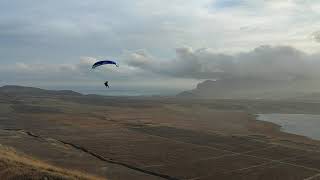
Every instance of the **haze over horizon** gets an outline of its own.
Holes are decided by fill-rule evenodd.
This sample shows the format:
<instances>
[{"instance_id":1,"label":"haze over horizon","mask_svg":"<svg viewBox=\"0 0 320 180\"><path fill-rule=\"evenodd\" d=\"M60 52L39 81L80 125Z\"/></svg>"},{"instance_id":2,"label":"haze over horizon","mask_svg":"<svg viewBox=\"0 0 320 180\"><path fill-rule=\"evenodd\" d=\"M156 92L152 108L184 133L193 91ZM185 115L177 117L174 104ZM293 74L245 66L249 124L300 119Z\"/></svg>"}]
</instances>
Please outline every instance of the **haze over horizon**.
<instances>
[{"instance_id":1,"label":"haze over horizon","mask_svg":"<svg viewBox=\"0 0 320 180\"><path fill-rule=\"evenodd\" d=\"M42 87L53 89L70 89L85 92L86 90L95 91L104 90L103 81L108 80L113 91L118 95L142 94L173 94L181 91L195 88L198 83L208 79L230 79L238 81L253 79L257 81L281 81L318 82L320 63L320 25L317 20L320 15L320 2L315 0L203 0L188 2L180 0L143 0L134 2L129 0L111 1L99 1L81 2L73 0L65 2L55 1L43 1L37 0L32 3L13 0L2 0L0 4L0 64L0 85L13 84ZM93 62L103 59L114 59L120 64L120 68L104 67L94 71L90 69Z\"/></svg>"}]
</instances>

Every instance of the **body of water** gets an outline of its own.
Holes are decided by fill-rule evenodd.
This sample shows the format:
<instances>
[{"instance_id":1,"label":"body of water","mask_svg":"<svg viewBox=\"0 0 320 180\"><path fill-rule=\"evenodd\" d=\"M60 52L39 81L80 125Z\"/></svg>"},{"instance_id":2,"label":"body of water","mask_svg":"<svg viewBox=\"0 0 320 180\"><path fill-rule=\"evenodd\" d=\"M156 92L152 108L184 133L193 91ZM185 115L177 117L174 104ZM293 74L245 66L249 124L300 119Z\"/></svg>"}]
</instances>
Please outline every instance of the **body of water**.
<instances>
[{"instance_id":1,"label":"body of water","mask_svg":"<svg viewBox=\"0 0 320 180\"><path fill-rule=\"evenodd\" d=\"M258 118L256 119L263 121L271 122L281 126L281 130L285 132L299 135L306 136L313 139L320 140L320 115L302 114L258 114Z\"/></svg>"}]
</instances>

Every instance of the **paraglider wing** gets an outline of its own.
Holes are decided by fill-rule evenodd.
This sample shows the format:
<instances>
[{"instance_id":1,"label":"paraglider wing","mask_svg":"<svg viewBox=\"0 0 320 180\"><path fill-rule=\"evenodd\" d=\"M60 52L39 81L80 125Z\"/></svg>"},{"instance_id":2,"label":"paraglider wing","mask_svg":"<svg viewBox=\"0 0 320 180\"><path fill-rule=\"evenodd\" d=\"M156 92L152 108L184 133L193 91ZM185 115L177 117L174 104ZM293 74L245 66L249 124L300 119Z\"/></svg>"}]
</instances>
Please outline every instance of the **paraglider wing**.
<instances>
[{"instance_id":1,"label":"paraglider wing","mask_svg":"<svg viewBox=\"0 0 320 180\"><path fill-rule=\"evenodd\" d=\"M118 67L117 63L113 61L109 60L102 60L104 61L99 61L93 64L92 69L96 69L94 68L98 67L102 65L109 64L113 64L117 66Z\"/></svg>"},{"instance_id":2,"label":"paraglider wing","mask_svg":"<svg viewBox=\"0 0 320 180\"><path fill-rule=\"evenodd\" d=\"M115 66L119 67L117 63L115 61L107 60L102 60L104 61L99 61L95 63L92 65L92 69L94 69L100 66L109 64L113 65L117 65ZM107 80L104 84L108 89L109 87L108 82Z\"/></svg>"}]
</instances>

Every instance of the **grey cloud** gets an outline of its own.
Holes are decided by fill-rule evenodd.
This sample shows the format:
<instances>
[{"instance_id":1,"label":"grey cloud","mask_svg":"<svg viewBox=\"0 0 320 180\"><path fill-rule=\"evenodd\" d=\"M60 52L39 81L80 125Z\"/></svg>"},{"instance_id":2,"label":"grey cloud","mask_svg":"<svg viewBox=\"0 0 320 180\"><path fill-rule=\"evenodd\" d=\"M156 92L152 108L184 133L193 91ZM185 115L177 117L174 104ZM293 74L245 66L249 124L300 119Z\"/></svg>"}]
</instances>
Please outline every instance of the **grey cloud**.
<instances>
[{"instance_id":1,"label":"grey cloud","mask_svg":"<svg viewBox=\"0 0 320 180\"><path fill-rule=\"evenodd\" d=\"M110 54L120 53L123 47L122 43L128 42L124 37L128 37L126 33L119 30L124 29L129 29L130 25L126 24L127 20L136 21L139 19L133 12L132 6L122 6L129 1L116 2L110 1L100 1L80 2L72 0L64 3L53 1L36 1L32 3L19 2L15 0L11 1L4 0L0 2L1 17L0 18L0 39L2 43L0 46L0 54L1 61L10 61L6 59L21 61L13 52L17 52L24 57L24 61L32 62L32 59L44 59L48 62L58 59L61 61L77 57L83 54L103 54L106 52Z\"/></svg>"},{"instance_id":2,"label":"grey cloud","mask_svg":"<svg viewBox=\"0 0 320 180\"><path fill-rule=\"evenodd\" d=\"M176 48L176 57L172 59L163 59L153 56L145 50L141 50L134 52L127 52L119 58L120 68L114 68L109 66L105 66L92 71L91 66L97 59L90 57L82 57L78 63L58 63L54 64L42 63L26 63L22 62L5 68L0 69L0 73L1 77L14 78L21 81L27 80L50 81L83 82L100 81L106 78L116 81L138 81L162 78L191 79L245 79L268 80L316 79L320 78L320 74L318 70L320 67L319 54L308 54L298 50L289 46L260 46L250 51L234 54L217 53L211 49L202 49L194 50L191 48Z\"/></svg>"},{"instance_id":3,"label":"grey cloud","mask_svg":"<svg viewBox=\"0 0 320 180\"><path fill-rule=\"evenodd\" d=\"M0 67L0 75L2 78L1 84L34 84L34 86L43 85L57 84L64 85L66 84L70 86L75 85L82 85L84 86L92 84L100 84L106 80L109 80L113 82L121 82L126 83L134 80L139 81L147 78L158 78L153 76L149 73L125 64L121 64L121 68L117 68L114 66L102 66L93 70L91 68L93 63L97 61L97 59L92 57L81 57L77 63L68 62L70 63L29 63L21 62Z\"/></svg>"},{"instance_id":4,"label":"grey cloud","mask_svg":"<svg viewBox=\"0 0 320 180\"><path fill-rule=\"evenodd\" d=\"M233 15L222 11L210 13L206 7L214 1L210 0L189 1L173 0L159 0L149 1L145 0L135 1L126 0L112 1L102 1L96 0L79 2L74 0L70 0L66 2L34 0L32 3L15 0L2 0L0 4L1 15L0 20L0 41L4 43L0 44L0 61L17 61L32 62L36 59L43 59L48 62L74 60L81 55L100 56L108 55L117 56L124 50L130 50L147 48L154 53L169 58L171 49L186 44L197 48L205 46L216 47L222 49L244 49L254 47L262 42L271 44L281 42L286 43L291 42L286 38L278 39L280 33L287 38L287 29L300 29L301 25L291 26L291 18L285 18L287 21L279 21L282 19L271 10L254 17L243 12L250 12L239 7L234 10L239 13ZM254 7L250 13L259 12L266 6L261 5L262 0ZM288 14L296 20L300 15L281 11L281 13ZM245 31L238 31L241 26L253 27ZM229 0L229 5L233 2L239 2L243 0ZM256 1L246 1L245 2L256 4ZM270 27L267 31L262 31L266 27ZM313 28L305 24L304 27ZM258 29L254 27L264 27ZM307 19L313 19L306 16ZM283 28L277 29L278 26Z\"/></svg>"},{"instance_id":5,"label":"grey cloud","mask_svg":"<svg viewBox=\"0 0 320 180\"><path fill-rule=\"evenodd\" d=\"M98 59L90 57L83 57L76 63L30 63L22 62L0 67L0 75L5 82L0 82L3 84L23 84L28 82L35 85L44 84L62 84L73 85L78 84L88 86L91 84L99 85L106 80L110 80L110 82L126 85L138 86L143 85L147 82L152 86L167 84L166 86L175 87L182 82L183 87L187 87L185 82L197 82L206 79L228 79L228 82L260 82L280 81L303 80L308 80L312 81L320 78L319 67L320 69L320 54L308 54L289 46L260 46L250 51L235 54L217 53L211 49L205 48L196 50L186 47L176 49L176 57L172 59L160 58L151 54L145 50L141 50L134 52L127 52L118 58L120 68L105 66L91 71L91 65Z\"/></svg>"},{"instance_id":6,"label":"grey cloud","mask_svg":"<svg viewBox=\"0 0 320 180\"><path fill-rule=\"evenodd\" d=\"M132 56L132 60L129 64L136 67L166 76L200 79L218 79L229 78L236 79L249 78L271 80L284 80L302 78L315 78L320 77L320 73L318 73L319 63L316 59L320 58L320 56L316 54L310 55L289 46L260 46L251 51L231 55L220 53L216 53L209 49L193 50L190 48L180 48L176 50L176 58L169 60L158 60L150 56Z\"/></svg>"},{"instance_id":7,"label":"grey cloud","mask_svg":"<svg viewBox=\"0 0 320 180\"><path fill-rule=\"evenodd\" d=\"M311 36L313 40L319 43L320 41L320 31L315 31L317 32L313 32Z\"/></svg>"}]
</instances>

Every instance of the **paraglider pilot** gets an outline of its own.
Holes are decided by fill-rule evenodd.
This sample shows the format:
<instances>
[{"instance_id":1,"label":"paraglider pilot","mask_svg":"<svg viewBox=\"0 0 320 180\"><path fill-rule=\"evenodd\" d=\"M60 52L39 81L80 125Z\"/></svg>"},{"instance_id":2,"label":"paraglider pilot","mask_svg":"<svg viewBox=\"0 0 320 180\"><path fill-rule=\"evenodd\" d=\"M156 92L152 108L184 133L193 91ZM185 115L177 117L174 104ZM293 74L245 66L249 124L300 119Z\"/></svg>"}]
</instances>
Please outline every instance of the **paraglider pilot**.
<instances>
[{"instance_id":1,"label":"paraglider pilot","mask_svg":"<svg viewBox=\"0 0 320 180\"><path fill-rule=\"evenodd\" d=\"M107 80L104 84L108 89L109 87L108 82Z\"/></svg>"}]
</instances>

